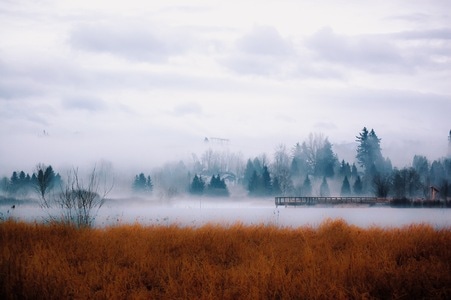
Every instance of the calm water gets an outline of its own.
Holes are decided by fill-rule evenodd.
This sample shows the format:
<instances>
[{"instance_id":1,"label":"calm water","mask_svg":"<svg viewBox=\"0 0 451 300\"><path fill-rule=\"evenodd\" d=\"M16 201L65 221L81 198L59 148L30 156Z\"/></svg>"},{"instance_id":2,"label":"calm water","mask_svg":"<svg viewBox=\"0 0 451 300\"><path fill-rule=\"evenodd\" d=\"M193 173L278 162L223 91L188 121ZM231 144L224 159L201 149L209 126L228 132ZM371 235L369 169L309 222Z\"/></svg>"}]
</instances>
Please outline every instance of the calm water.
<instances>
[{"instance_id":1,"label":"calm water","mask_svg":"<svg viewBox=\"0 0 451 300\"><path fill-rule=\"evenodd\" d=\"M451 227L451 209L435 208L406 208L376 207L320 207L316 206L308 207L275 207L273 199L256 200L242 199L230 199L224 200L204 199L184 199L161 203L157 201L129 199L119 199L108 201L100 210L96 219L96 226L102 226L131 223L154 224L164 225L177 224L185 226L200 226L207 223L232 224L238 222L246 224L272 224L282 226L296 226L309 225L316 226L326 219L330 218L335 219L340 218L351 224L363 227L373 226L396 227L417 223L427 223L438 228ZM15 210L8 206L0 206L0 211L3 215L26 221L42 221L47 214L35 205L16 205Z\"/></svg>"}]
</instances>

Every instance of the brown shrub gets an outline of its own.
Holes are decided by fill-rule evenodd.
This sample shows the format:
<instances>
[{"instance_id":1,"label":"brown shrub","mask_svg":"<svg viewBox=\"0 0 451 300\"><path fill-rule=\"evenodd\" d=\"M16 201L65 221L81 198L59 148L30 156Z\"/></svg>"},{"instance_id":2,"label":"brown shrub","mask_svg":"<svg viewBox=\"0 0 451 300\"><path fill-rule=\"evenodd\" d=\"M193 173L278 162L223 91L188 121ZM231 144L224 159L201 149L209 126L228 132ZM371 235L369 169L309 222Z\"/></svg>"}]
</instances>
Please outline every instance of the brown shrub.
<instances>
[{"instance_id":1,"label":"brown shrub","mask_svg":"<svg viewBox=\"0 0 451 300\"><path fill-rule=\"evenodd\" d=\"M0 299L6 299L197 299L295 299L316 298L320 299L379 298L451 298L451 229L435 229L426 225L414 225L402 228L385 229L374 227L366 229L348 225L343 220L329 220L317 227L285 228L261 225L246 226L241 224L228 226L208 225L198 228L171 226L152 226L130 225L98 229L78 229L58 224L47 225L19 223L10 221L0 223Z\"/></svg>"}]
</instances>

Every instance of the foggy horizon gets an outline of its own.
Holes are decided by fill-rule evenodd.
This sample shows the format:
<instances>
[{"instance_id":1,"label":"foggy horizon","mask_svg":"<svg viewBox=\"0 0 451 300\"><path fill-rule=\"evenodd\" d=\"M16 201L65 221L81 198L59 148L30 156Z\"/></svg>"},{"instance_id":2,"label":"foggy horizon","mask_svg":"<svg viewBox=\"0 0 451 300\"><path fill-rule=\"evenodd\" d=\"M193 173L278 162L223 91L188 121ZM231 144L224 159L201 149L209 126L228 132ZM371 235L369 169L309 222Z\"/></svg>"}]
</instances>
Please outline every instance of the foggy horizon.
<instances>
[{"instance_id":1,"label":"foggy horizon","mask_svg":"<svg viewBox=\"0 0 451 300\"><path fill-rule=\"evenodd\" d=\"M314 3L303 1L230 2L222 3L198 0L161 2L132 0L125 5L106 1L23 1L0 2L0 138L0 176L9 176L12 171L23 170L31 172L38 162L58 167L88 168L101 161L111 163L115 171L129 173L147 171L161 167L167 162L191 159L193 153L199 156L209 147L203 139L215 137L230 140L229 145L221 148L242 155L244 160L266 153L271 159L277 146L284 143L288 149L308 138L309 133L321 133L330 140L340 161L355 162L355 138L363 127L373 128L381 140L382 154L400 168L410 165L414 155L424 155L431 161L447 156L451 106L450 69L451 26L448 21L451 5L446 1L395 3L388 1L373 3L349 2L345 4L327 0Z\"/></svg>"}]
</instances>

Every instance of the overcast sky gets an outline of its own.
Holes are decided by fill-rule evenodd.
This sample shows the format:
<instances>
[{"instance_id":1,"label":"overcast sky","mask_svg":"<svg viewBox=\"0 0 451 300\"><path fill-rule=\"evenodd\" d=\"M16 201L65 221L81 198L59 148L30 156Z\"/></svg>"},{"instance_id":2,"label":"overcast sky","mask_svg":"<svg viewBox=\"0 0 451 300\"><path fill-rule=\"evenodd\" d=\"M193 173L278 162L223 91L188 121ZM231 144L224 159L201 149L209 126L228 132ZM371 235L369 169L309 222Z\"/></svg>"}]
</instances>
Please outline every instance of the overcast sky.
<instances>
[{"instance_id":1,"label":"overcast sky","mask_svg":"<svg viewBox=\"0 0 451 300\"><path fill-rule=\"evenodd\" d=\"M204 137L229 138L232 151L242 151L244 155L271 154L280 142L290 146L306 139L309 132L322 133L338 148L355 143L355 137L364 127L373 128L382 140L383 154L392 158L395 164L409 163L414 153L427 155L434 159L447 154L447 134L451 128L451 2L439 0L425 1L328 1L144 1L132 0L122 1L0 0L0 176L13 169L31 169L37 162L79 164L104 159L119 165L155 165L166 160L175 160L202 150Z\"/></svg>"}]
</instances>

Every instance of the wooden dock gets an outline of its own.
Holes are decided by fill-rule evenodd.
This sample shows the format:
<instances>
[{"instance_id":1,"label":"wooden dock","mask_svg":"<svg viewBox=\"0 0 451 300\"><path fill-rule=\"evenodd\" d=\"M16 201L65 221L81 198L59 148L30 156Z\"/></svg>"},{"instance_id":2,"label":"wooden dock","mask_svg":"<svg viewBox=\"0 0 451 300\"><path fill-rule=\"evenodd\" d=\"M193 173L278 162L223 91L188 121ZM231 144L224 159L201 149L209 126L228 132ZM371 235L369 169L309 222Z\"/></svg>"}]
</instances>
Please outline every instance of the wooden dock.
<instances>
[{"instance_id":1,"label":"wooden dock","mask_svg":"<svg viewBox=\"0 0 451 300\"><path fill-rule=\"evenodd\" d=\"M390 204L388 199L373 197L303 197L285 196L283 197L275 197L275 203L276 207L281 206L293 206L308 205L325 204L329 205L350 204L365 204L369 205L380 204Z\"/></svg>"}]
</instances>

